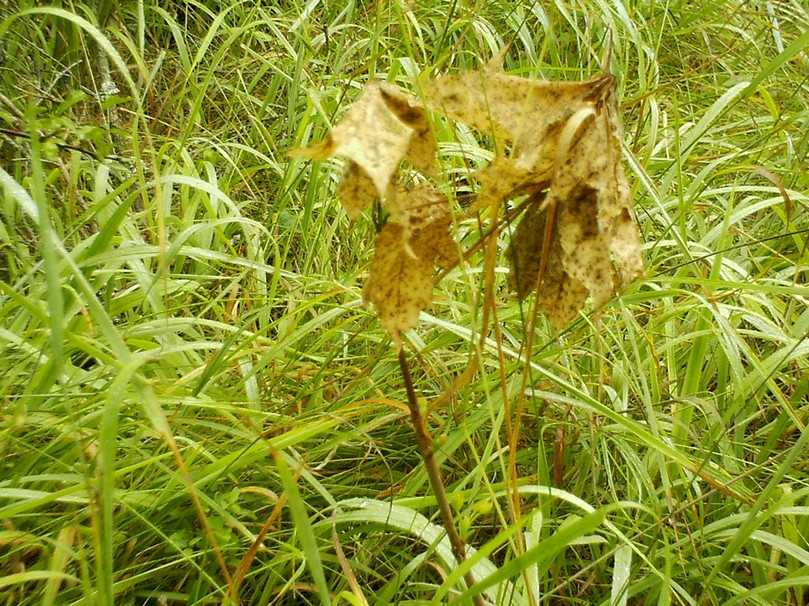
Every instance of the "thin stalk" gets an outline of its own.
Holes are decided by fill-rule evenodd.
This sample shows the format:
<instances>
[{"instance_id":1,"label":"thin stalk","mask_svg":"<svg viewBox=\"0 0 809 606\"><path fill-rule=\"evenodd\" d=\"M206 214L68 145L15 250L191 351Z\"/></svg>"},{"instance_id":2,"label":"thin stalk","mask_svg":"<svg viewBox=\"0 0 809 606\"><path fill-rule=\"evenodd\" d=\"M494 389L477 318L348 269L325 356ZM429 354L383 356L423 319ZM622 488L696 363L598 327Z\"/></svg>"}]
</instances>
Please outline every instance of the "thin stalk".
<instances>
[{"instance_id":1,"label":"thin stalk","mask_svg":"<svg viewBox=\"0 0 809 606\"><path fill-rule=\"evenodd\" d=\"M398 357L399 364L406 388L411 418L419 449L427 471L432 491L436 498L443 524L450 542L452 550L458 563L465 561L465 544L456 528L452 511L447 496L440 469L435 459L432 439L428 431L416 397L409 366L404 350L400 348ZM470 570L463 577L469 589L476 583L473 575ZM483 598L477 594L473 599L475 606L484 606Z\"/></svg>"}]
</instances>

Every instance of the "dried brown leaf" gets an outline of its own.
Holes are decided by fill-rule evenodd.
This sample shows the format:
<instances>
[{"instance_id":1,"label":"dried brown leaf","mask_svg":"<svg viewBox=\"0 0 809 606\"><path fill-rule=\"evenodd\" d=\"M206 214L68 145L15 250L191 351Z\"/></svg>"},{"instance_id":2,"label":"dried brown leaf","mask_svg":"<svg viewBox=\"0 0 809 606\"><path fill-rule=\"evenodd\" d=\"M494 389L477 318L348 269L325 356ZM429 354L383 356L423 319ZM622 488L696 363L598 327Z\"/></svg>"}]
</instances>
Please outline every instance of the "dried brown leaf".
<instances>
[{"instance_id":1,"label":"dried brown leaf","mask_svg":"<svg viewBox=\"0 0 809 606\"><path fill-rule=\"evenodd\" d=\"M643 270L639 232L632 216L628 185L621 164L619 129L614 109L613 93L611 88L589 111L584 110L572 117L560 136L557 164L547 203L557 207L559 237L563 253L562 260L566 272L586 286L597 308L611 299L620 285L624 285L641 274Z\"/></svg>"},{"instance_id":2,"label":"dried brown leaf","mask_svg":"<svg viewBox=\"0 0 809 606\"><path fill-rule=\"evenodd\" d=\"M548 250L537 304L558 327L574 317L589 294L598 308L615 295L616 289L640 275L643 270L639 232L633 218L628 186L621 162L620 133L613 76L605 75L583 82L543 82L514 77L492 68L482 71L442 77L426 84L427 101L448 115L514 144L508 156L500 153L490 165L474 175L480 184L479 205L496 204L517 195L535 193L550 188L544 207L532 207L517 229L511 249L514 266L511 281L521 298L536 289L544 249ZM545 232L543 208L552 207L555 221L552 244L544 245Z\"/></svg>"},{"instance_id":3,"label":"dried brown leaf","mask_svg":"<svg viewBox=\"0 0 809 606\"><path fill-rule=\"evenodd\" d=\"M495 204L519 194L536 192L547 187L553 175L559 136L565 123L578 111L592 105L592 98L608 83L612 83L612 76L602 76L583 82L557 82L526 79L506 74L496 67L499 61L495 60L485 70L441 77L426 83L425 96L428 103L449 116L466 123L480 130L492 133L498 141L497 156L492 164L475 175L481 186L477 207ZM503 148L505 141L514 143L509 154L505 155Z\"/></svg>"},{"instance_id":4,"label":"dried brown leaf","mask_svg":"<svg viewBox=\"0 0 809 606\"><path fill-rule=\"evenodd\" d=\"M598 192L585 184L567 193L568 197L558 210L559 216L558 226L559 239L562 250L562 261L565 271L585 285L593 299L594 306L599 307L608 301L614 294L617 284L609 252L609 242L600 230L598 224Z\"/></svg>"},{"instance_id":5,"label":"dried brown leaf","mask_svg":"<svg viewBox=\"0 0 809 606\"><path fill-rule=\"evenodd\" d=\"M609 192L599 209L599 219L608 235L611 253L616 262L621 284L625 285L643 275L642 244L640 232L634 214L629 185L623 167L621 146L622 134L616 99L613 88L605 101L603 121L606 129L610 153L610 164L606 177L613 186L608 188Z\"/></svg>"},{"instance_id":6,"label":"dried brown leaf","mask_svg":"<svg viewBox=\"0 0 809 606\"><path fill-rule=\"evenodd\" d=\"M583 82L558 82L527 79L506 74L499 70L489 69L439 77L425 84L425 97L428 104L452 118L468 124L482 131L490 132L502 141L506 140L514 142L514 156L535 157L536 161L540 160L537 154L547 137L547 131L557 124L564 121L589 102L589 97L606 77L602 76Z\"/></svg>"},{"instance_id":7,"label":"dried brown leaf","mask_svg":"<svg viewBox=\"0 0 809 606\"><path fill-rule=\"evenodd\" d=\"M367 174L357 163L350 161L348 164L338 187L337 194L345 211L352 220L358 217L370 203L378 197L378 192L373 182Z\"/></svg>"},{"instance_id":8,"label":"dried brown leaf","mask_svg":"<svg viewBox=\"0 0 809 606\"><path fill-rule=\"evenodd\" d=\"M445 196L429 184L423 183L408 190L401 187L397 188L394 206L391 211L392 220L400 223L405 227L409 245L415 255L433 259L435 264L441 267L447 267L458 261L458 248L449 233L452 220L449 202Z\"/></svg>"},{"instance_id":9,"label":"dried brown leaf","mask_svg":"<svg viewBox=\"0 0 809 606\"><path fill-rule=\"evenodd\" d=\"M399 163L408 149L413 130L402 122L390 109L381 94L381 84L372 82L366 86L362 94L343 116L341 120L331 131L325 141L308 148L293 150L290 155L315 159L338 155L348 158L360 166L372 180L380 196L385 194L398 167Z\"/></svg>"},{"instance_id":10,"label":"dried brown leaf","mask_svg":"<svg viewBox=\"0 0 809 606\"><path fill-rule=\"evenodd\" d=\"M451 219L447 197L424 183L410 190L398 189L396 193L396 213L376 237L375 254L363 292L365 300L373 304L386 331L398 342L401 333L414 327L417 323L419 313L431 304L435 266L448 266L458 258L457 246L449 234Z\"/></svg>"},{"instance_id":11,"label":"dried brown leaf","mask_svg":"<svg viewBox=\"0 0 809 606\"><path fill-rule=\"evenodd\" d=\"M437 175L437 165L436 160L437 144L425 109L416 97L404 93L395 87L388 85L383 85L380 90L381 95L390 108L402 122L410 127L414 131L405 157L414 167L426 175L433 177Z\"/></svg>"},{"instance_id":12,"label":"dried brown leaf","mask_svg":"<svg viewBox=\"0 0 809 606\"><path fill-rule=\"evenodd\" d=\"M392 221L403 225L409 246L417 257L430 259L437 265L442 267L458 262L458 246L449 234L452 221L450 203L446 196L427 183L420 183L408 189L401 186L396 188L396 205L391 215Z\"/></svg>"},{"instance_id":13,"label":"dried brown leaf","mask_svg":"<svg viewBox=\"0 0 809 606\"><path fill-rule=\"evenodd\" d=\"M551 241L548 247L548 255L541 284L537 284L542 263L542 255L545 248L546 222L548 213L538 202L529 206L512 237L508 253L511 264L511 271L509 275L509 286L517 292L518 299L523 299L536 291L538 299L537 303L540 310L547 315L552 324L557 328L561 328L575 318L585 302L588 292L582 283L568 274L563 267L561 245L554 229L551 233Z\"/></svg>"},{"instance_id":14,"label":"dried brown leaf","mask_svg":"<svg viewBox=\"0 0 809 606\"><path fill-rule=\"evenodd\" d=\"M432 299L433 280L432 273L432 264L427 258L410 255L406 249L405 226L389 221L377 236L375 243L375 254L371 267L370 275L364 287L364 299L374 304L382 325L397 342L401 333L414 327L417 323L419 313L429 305Z\"/></svg>"},{"instance_id":15,"label":"dried brown leaf","mask_svg":"<svg viewBox=\"0 0 809 606\"><path fill-rule=\"evenodd\" d=\"M544 203L532 203L514 234L509 253L513 261L510 282L520 298L537 291L537 305L558 328L575 318L589 294L598 308L611 298L617 289L642 273L641 245L621 160L621 137L613 76L605 74L584 82L555 82L530 80L505 74L494 62L484 70L441 77L425 83L426 100L431 107L496 137L496 160L474 175L480 186L477 205L494 205L518 195L548 193ZM375 199L381 197L391 219L377 236L375 253L363 297L374 305L385 328L398 342L401 332L416 326L419 313L431 303L435 266L450 267L459 260L459 250L450 235L451 215L446 197L426 183L407 190L395 182L400 163L404 160L426 175L436 175L436 145L426 111L418 99L387 83L370 83L325 141L292 154L321 160L337 154L350 160L337 193L351 218L355 217ZM552 217L553 229L548 229L548 217Z\"/></svg>"},{"instance_id":16,"label":"dried brown leaf","mask_svg":"<svg viewBox=\"0 0 809 606\"><path fill-rule=\"evenodd\" d=\"M394 86L386 83L372 82L365 87L360 97L343 116L324 141L311 146L290 151L291 156L321 160L333 156L346 157L349 163L338 191L340 199L349 215L353 218L360 214L375 197L385 198L389 193L401 161L406 158L418 169L431 176L436 173L435 157L436 145L425 111L416 98L404 93Z\"/></svg>"}]
</instances>

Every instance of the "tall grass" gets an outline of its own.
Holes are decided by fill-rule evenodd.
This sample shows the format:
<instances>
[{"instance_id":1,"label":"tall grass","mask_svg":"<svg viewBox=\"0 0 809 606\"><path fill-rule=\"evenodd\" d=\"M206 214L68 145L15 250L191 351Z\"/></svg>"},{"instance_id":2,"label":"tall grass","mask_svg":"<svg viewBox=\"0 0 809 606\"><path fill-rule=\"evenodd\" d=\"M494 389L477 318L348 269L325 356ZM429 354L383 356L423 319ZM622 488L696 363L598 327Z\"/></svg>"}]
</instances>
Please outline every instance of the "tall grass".
<instances>
[{"instance_id":1,"label":"tall grass","mask_svg":"<svg viewBox=\"0 0 809 606\"><path fill-rule=\"evenodd\" d=\"M354 2L36 2L19 0L0 7L0 444L0 594L5 604L387 604L470 603L473 594L497 604L805 604L809 598L809 431L809 289L806 285L809 188L809 12L799 0L701 2ZM360 295L376 224L371 216L349 223L334 195L339 164L290 161L284 151L321 137L368 79L385 78L417 92L419 74L478 67L507 44L506 69L530 77L577 79L592 76L610 43L625 116L625 153L646 247L647 275L601 313L584 315L559 336L540 319L530 361L523 352L528 312L506 293L504 252L497 280L499 334L485 335L478 373L460 380L480 340L480 255L446 276L418 332L409 335L415 386L425 405L469 558L458 567L443 531L410 428L396 354ZM490 157L475 133L439 121L440 159L449 178L461 180ZM509 444L505 402L518 396L526 369L530 373L520 441ZM476 220L457 225L466 246L481 235ZM522 516L508 509L518 493ZM461 581L473 569L474 588Z\"/></svg>"}]
</instances>

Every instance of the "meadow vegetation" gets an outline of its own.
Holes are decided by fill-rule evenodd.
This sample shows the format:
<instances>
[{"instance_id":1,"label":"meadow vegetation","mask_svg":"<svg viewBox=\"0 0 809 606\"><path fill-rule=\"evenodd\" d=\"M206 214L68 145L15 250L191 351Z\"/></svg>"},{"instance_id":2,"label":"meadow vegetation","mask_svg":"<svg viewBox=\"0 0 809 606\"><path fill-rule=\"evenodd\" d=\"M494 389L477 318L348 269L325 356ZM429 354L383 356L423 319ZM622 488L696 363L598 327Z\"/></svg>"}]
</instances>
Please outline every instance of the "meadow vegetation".
<instances>
[{"instance_id":1,"label":"meadow vegetation","mask_svg":"<svg viewBox=\"0 0 809 606\"><path fill-rule=\"evenodd\" d=\"M809 599L809 286L809 9L799 0L489 2L484 0L76 1L11 0L0 6L0 599L3 604L467 604L475 598L489 604L804 605ZM505 46L504 70L524 77L583 81L598 74L608 46L624 128L623 157L643 243L645 273L596 313L589 306L561 331L509 291L507 252L513 224L497 236L493 322L482 322L485 219L468 215L476 184L469 174L492 159L491 139L461 124L432 116L443 180L452 185L456 238L471 254L445 274L417 328L401 336L459 530L470 551L460 567L450 549L413 433L396 348L362 298L375 236L386 218L379 208L351 220L334 196L343 163L290 158L287 151L322 140L367 82L383 78L418 96L419 77L479 68Z\"/></svg>"}]
</instances>

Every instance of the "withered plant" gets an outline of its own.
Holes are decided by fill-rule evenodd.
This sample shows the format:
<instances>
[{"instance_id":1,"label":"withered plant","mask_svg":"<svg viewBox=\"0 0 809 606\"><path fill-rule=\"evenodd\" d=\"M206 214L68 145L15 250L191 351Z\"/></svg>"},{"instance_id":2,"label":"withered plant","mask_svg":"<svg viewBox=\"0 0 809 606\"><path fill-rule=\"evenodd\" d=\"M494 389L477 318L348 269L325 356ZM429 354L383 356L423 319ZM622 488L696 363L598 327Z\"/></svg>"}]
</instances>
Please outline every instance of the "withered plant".
<instances>
[{"instance_id":1,"label":"withered plant","mask_svg":"<svg viewBox=\"0 0 809 606\"><path fill-rule=\"evenodd\" d=\"M515 217L507 212L507 203L524 198L517 210L523 215L511 239L508 256L512 265L508 283L521 299L535 295L526 336L526 360L530 360L536 316L539 310L560 330L582 312L589 297L594 312L610 300L619 289L642 274L641 242L621 158L621 131L614 76L606 72L581 82L533 80L504 73L498 56L485 69L442 76L421 82L422 96L416 97L389 83L371 82L321 143L291 151L292 156L321 160L338 155L348 160L337 194L348 215L354 220L377 199L390 217L376 236L374 257L364 288L364 299L372 304L396 348L417 441L453 552L460 563L467 552L455 524L423 410L418 401L404 349L403 333L416 327L420 312L430 305L437 280L449 269L467 260L473 250L484 249L484 298L481 340L495 316L494 271L499 230ZM490 225L484 236L466 252L452 237L453 209L436 158L437 147L427 109L486 133L495 143L495 160L472 176L479 186L475 202L465 216L476 214ZM523 402L513 403L509 442L515 451ZM515 492L511 501L511 515L519 521L521 507ZM474 375L477 362L474 358L464 375L467 382ZM516 461L512 455L509 469L516 481ZM464 578L470 587L476 583L470 572Z\"/></svg>"}]
</instances>

